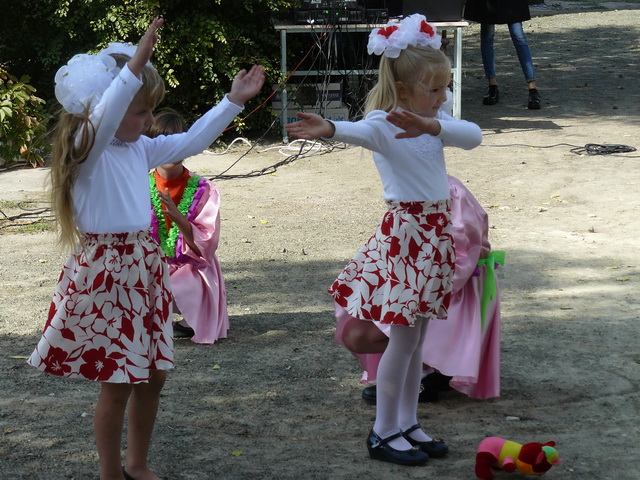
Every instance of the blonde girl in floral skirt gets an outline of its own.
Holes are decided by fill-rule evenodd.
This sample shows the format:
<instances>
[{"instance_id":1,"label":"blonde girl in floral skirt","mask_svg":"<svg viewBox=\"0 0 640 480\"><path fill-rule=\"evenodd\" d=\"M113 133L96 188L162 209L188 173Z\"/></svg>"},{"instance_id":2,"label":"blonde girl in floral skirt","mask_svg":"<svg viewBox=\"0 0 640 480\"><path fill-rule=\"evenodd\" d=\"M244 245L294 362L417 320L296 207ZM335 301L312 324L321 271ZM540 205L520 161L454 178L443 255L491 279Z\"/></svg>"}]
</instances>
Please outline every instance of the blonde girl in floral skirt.
<instances>
[{"instance_id":1,"label":"blonde girl in floral skirt","mask_svg":"<svg viewBox=\"0 0 640 480\"><path fill-rule=\"evenodd\" d=\"M371 32L368 48L370 53L382 54L378 82L368 97L366 118L357 122L330 122L317 115L298 113L302 121L288 125L287 130L291 136L304 139L327 138L362 146L370 150L381 178L388 211L374 234L348 264L329 290L335 302L352 316L364 320L374 320L390 325L389 344L380 362L378 371L376 420L366 442L370 457L403 465L421 465L448 452L447 445L428 436L417 422L417 408L422 369L422 346L430 318L447 318L447 310L452 291L454 256L451 228L449 190L443 150L444 145L471 149L481 144L482 136L479 126L468 122L456 120L440 110L447 97L446 92L451 76L450 61L440 50L441 38L422 15L412 15L397 23L390 23Z\"/></svg>"},{"instance_id":2,"label":"blonde girl in floral skirt","mask_svg":"<svg viewBox=\"0 0 640 480\"><path fill-rule=\"evenodd\" d=\"M150 224L148 171L170 159L183 158L199 153L210 145L241 110L243 103L258 93L264 81L264 72L259 66L239 73L228 95L183 134L152 139L142 136L154 121L152 111L164 97L164 83L150 62L163 19L155 19L136 47L129 44L113 44L96 55L75 55L56 75L56 96L63 108L56 130L52 168L52 201L60 228L60 242L72 250L62 270L41 339L28 362L37 369L55 375L102 382L95 413L94 427L102 480L156 480L160 478L148 466L147 459L161 391L173 360L169 274L158 245L148 234ZM128 405L128 447L126 466L122 466L120 451L124 417Z\"/></svg>"}]
</instances>

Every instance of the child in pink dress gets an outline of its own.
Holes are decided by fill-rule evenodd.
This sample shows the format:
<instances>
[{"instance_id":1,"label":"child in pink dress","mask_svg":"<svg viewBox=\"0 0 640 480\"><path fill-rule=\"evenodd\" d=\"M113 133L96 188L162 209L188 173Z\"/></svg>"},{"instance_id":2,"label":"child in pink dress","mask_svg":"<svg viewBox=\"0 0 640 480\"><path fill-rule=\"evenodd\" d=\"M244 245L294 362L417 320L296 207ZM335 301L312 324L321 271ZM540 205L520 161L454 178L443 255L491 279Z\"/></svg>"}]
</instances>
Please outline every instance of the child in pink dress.
<instances>
[{"instance_id":1,"label":"child in pink dress","mask_svg":"<svg viewBox=\"0 0 640 480\"><path fill-rule=\"evenodd\" d=\"M467 188L456 178L449 176L449 185L451 202L452 230L456 256L453 284L453 291L446 321L430 321L422 351L423 364L438 372L423 377L423 386L435 388L436 391L424 391L420 398L437 398L437 387L443 388L438 379L438 374L448 378L448 385L472 398L483 399L498 397L500 393L500 299L494 272L495 263L503 263L503 252L492 252L488 237L488 218L486 212ZM336 341L347 348L359 359L363 372L362 383L371 383L376 381L378 365L388 342L388 327L378 322L364 322L349 315L345 309L336 304L337 327L335 335ZM371 403L375 403L375 387L364 389L363 398ZM492 290L486 292L486 308L482 300L485 288Z\"/></svg>"},{"instance_id":2,"label":"child in pink dress","mask_svg":"<svg viewBox=\"0 0 640 480\"><path fill-rule=\"evenodd\" d=\"M187 337L196 343L211 344L226 337L229 326L224 281L216 253L220 236L220 192L213 182L194 174L184 167L183 160L159 166L150 175L150 187L152 204L151 235L161 246L170 270L171 286L174 302L174 310L184 318L173 326L174 338ZM167 108L156 115L156 121L147 134L150 138L184 132L188 128L178 113Z\"/></svg>"}]
</instances>

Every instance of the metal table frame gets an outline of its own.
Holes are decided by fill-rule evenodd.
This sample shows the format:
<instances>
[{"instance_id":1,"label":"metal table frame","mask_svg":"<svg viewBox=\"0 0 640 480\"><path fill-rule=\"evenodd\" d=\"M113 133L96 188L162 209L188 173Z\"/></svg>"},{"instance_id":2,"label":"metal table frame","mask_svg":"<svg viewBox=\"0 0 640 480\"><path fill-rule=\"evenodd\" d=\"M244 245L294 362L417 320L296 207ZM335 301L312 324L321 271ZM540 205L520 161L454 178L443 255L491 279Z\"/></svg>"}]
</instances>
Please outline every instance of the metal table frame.
<instances>
[{"instance_id":1,"label":"metal table frame","mask_svg":"<svg viewBox=\"0 0 640 480\"><path fill-rule=\"evenodd\" d=\"M284 79L290 74L287 68L287 34L329 33L334 31L344 33L369 32L374 28L382 27L386 25L356 24L340 24L336 25L320 24L274 24L275 30L280 32L281 52L281 71ZM465 20L455 22L431 22L440 30L454 30L454 43L452 69L453 116L459 120L461 116L462 59L462 38L463 28L469 25ZM286 85L282 89L282 106L281 119L283 139L287 143L287 135L284 127L288 116ZM306 70L293 72L292 76L315 75L343 75L345 70L325 71L315 71ZM349 70L350 74L358 75L375 74L378 70Z\"/></svg>"}]
</instances>

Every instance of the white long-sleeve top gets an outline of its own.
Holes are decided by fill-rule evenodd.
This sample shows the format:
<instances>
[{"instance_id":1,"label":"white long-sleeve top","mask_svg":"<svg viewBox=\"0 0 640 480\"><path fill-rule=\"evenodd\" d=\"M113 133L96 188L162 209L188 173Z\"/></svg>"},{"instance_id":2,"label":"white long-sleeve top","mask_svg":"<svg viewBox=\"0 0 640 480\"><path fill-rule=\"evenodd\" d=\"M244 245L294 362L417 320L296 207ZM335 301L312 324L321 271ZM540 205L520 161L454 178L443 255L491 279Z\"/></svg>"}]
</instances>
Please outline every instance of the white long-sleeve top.
<instances>
[{"instance_id":1,"label":"white long-sleeve top","mask_svg":"<svg viewBox=\"0 0 640 480\"><path fill-rule=\"evenodd\" d=\"M181 160L200 153L210 146L242 109L225 98L195 122L186 133L150 138L143 136L135 142L122 142L114 137L129 105L142 84L126 65L115 78L92 113L91 119L96 129L94 145L87 159L80 167L73 191L75 219L80 231L87 233L116 233L146 230L150 227L150 196L148 171L160 165Z\"/></svg>"},{"instance_id":2,"label":"white long-sleeve top","mask_svg":"<svg viewBox=\"0 0 640 480\"><path fill-rule=\"evenodd\" d=\"M449 190L443 148L448 145L471 150L482 142L482 131L476 124L462 120L457 120L441 111L435 117L441 124L441 134L434 136L425 134L415 138L396 139L395 135L403 131L386 120L387 112L376 110L371 112L362 120L356 122L342 121L332 122L335 126L335 135L330 139L364 147L373 152L373 157L383 185L383 195L386 200L403 202L416 201L435 201L449 198Z\"/></svg>"}]
</instances>

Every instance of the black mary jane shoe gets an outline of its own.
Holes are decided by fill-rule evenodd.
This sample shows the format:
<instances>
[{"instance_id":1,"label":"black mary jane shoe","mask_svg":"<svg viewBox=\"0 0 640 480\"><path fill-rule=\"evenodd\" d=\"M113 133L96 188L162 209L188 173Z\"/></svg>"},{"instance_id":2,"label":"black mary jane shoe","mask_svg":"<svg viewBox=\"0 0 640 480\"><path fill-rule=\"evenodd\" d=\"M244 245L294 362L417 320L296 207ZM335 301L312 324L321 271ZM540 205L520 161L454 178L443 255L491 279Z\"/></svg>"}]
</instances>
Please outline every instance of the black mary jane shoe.
<instances>
[{"instance_id":1,"label":"black mary jane shoe","mask_svg":"<svg viewBox=\"0 0 640 480\"><path fill-rule=\"evenodd\" d=\"M425 464L429 459L429 455L420 449L415 447L408 450L396 450L387 444L392 440L400 437L404 434L401 432L382 439L372 430L367 439L367 446L370 458L406 466L415 466Z\"/></svg>"},{"instance_id":2,"label":"black mary jane shoe","mask_svg":"<svg viewBox=\"0 0 640 480\"><path fill-rule=\"evenodd\" d=\"M374 384L375 385L371 385L364 388L362 394L362 398L367 404L372 405L376 405L377 400L377 396L376 385Z\"/></svg>"},{"instance_id":3,"label":"black mary jane shoe","mask_svg":"<svg viewBox=\"0 0 640 480\"><path fill-rule=\"evenodd\" d=\"M451 390L449 383L452 377L446 376L438 372L434 372L424 377L421 381L420 390L418 399L418 403L435 402L439 401L439 393L444 391ZM362 398L368 405L376 405L377 401L377 394L376 385L374 384L364 388L362 392Z\"/></svg>"},{"instance_id":4,"label":"black mary jane shoe","mask_svg":"<svg viewBox=\"0 0 640 480\"><path fill-rule=\"evenodd\" d=\"M418 401L419 403L436 402L439 400L439 394L452 388L448 385L452 377L446 376L436 371L424 377L421 381L420 391Z\"/></svg>"},{"instance_id":5,"label":"black mary jane shoe","mask_svg":"<svg viewBox=\"0 0 640 480\"><path fill-rule=\"evenodd\" d=\"M192 338L195 334L194 330L189 327L181 325L178 321L173 324L173 337L176 338L188 338L188 339Z\"/></svg>"},{"instance_id":6,"label":"black mary jane shoe","mask_svg":"<svg viewBox=\"0 0 640 480\"><path fill-rule=\"evenodd\" d=\"M422 452L426 453L429 457L438 458L445 456L449 452L449 447L441 440L433 440L425 442L417 441L410 436L410 433L422 427L418 424L416 424L401 433L409 443L415 447L419 448Z\"/></svg>"}]
</instances>

